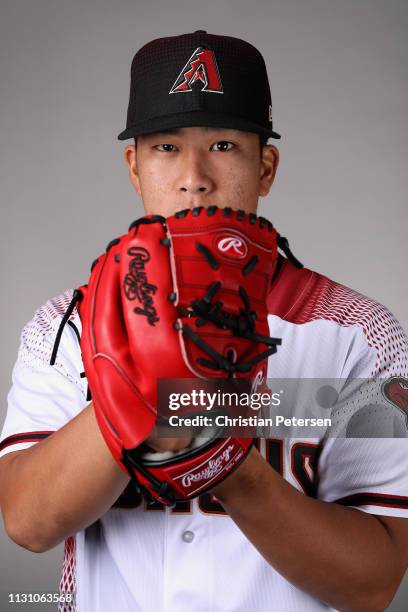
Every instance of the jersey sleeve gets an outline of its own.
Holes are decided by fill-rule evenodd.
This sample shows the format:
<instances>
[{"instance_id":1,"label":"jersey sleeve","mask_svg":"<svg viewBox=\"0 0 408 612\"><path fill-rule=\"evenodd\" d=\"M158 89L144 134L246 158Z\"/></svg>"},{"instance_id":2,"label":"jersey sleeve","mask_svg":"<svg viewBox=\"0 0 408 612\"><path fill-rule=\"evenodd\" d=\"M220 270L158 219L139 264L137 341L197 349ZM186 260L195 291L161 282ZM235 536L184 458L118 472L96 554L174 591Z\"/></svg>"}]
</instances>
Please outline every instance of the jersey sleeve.
<instances>
[{"instance_id":1,"label":"jersey sleeve","mask_svg":"<svg viewBox=\"0 0 408 612\"><path fill-rule=\"evenodd\" d=\"M334 502L370 513L408 518L408 338L398 321L388 309L376 303L371 309L370 319L365 318L365 326L361 330L361 341L357 359L350 369L350 374L343 390L343 400L339 400L337 431L323 443L318 465L318 498L325 501Z\"/></svg>"},{"instance_id":2,"label":"jersey sleeve","mask_svg":"<svg viewBox=\"0 0 408 612\"><path fill-rule=\"evenodd\" d=\"M72 291L67 291L61 295L50 300L35 312L34 317L24 327L21 333L18 354L12 373L12 384L7 396L7 410L0 441L0 457L9 452L27 448L55 432L80 412L88 403L86 378L82 377L83 367L79 342L81 327L78 313L75 309L62 334L55 364L50 366L50 359L59 325L72 297Z\"/></svg>"}]
</instances>

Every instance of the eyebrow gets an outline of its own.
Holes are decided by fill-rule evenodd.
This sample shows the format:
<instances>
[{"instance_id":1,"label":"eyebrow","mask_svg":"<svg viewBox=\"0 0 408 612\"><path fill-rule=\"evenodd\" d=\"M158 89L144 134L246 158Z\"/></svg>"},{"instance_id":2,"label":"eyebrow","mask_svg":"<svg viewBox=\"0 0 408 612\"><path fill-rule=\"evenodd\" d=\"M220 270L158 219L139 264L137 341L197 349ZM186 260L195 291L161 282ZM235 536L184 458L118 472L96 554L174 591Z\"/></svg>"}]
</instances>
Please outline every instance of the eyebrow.
<instances>
[{"instance_id":1,"label":"eyebrow","mask_svg":"<svg viewBox=\"0 0 408 612\"><path fill-rule=\"evenodd\" d=\"M149 134L149 136L166 135L176 135L180 134L182 128L171 128L173 129L162 130ZM208 132L217 132L221 130L230 131L238 131L231 128L221 128L205 126L199 126L203 129Z\"/></svg>"},{"instance_id":2,"label":"eyebrow","mask_svg":"<svg viewBox=\"0 0 408 612\"><path fill-rule=\"evenodd\" d=\"M174 128L176 129L172 129L162 130L158 131L151 134L150 134L151 136L160 135L175 135L181 132L179 128Z\"/></svg>"}]
</instances>

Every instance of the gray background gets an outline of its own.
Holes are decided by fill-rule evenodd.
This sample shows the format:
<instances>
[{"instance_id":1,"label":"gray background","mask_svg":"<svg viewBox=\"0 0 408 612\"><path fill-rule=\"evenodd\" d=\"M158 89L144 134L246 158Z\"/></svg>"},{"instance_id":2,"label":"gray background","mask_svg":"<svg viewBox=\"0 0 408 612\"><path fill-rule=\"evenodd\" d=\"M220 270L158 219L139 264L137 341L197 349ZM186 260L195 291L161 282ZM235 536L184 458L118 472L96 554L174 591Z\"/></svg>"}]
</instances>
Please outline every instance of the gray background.
<instances>
[{"instance_id":1,"label":"gray background","mask_svg":"<svg viewBox=\"0 0 408 612\"><path fill-rule=\"evenodd\" d=\"M386 304L407 330L406 292L407 222L407 74L408 6L405 0L218 0L214 2L191 1L69 0L1 0L0 9L0 173L2 224L1 255L2 277L2 349L0 421L4 417L12 366L15 361L21 328L47 299L86 281L90 263L111 238L125 231L130 221L142 214L141 203L131 187L122 158L123 144L115 139L124 126L128 94L130 62L135 51L151 39L200 29L241 37L256 45L266 58L272 91L275 127L284 137L278 144L282 161L271 194L260 202L260 213L270 218L282 233L288 236L295 254L307 265ZM2 592L55 591L60 575L62 545L47 554L36 555L16 546L1 533L0 579ZM404 584L389 610L405 610L408 583ZM8 609L3 597L0 610Z\"/></svg>"}]
</instances>

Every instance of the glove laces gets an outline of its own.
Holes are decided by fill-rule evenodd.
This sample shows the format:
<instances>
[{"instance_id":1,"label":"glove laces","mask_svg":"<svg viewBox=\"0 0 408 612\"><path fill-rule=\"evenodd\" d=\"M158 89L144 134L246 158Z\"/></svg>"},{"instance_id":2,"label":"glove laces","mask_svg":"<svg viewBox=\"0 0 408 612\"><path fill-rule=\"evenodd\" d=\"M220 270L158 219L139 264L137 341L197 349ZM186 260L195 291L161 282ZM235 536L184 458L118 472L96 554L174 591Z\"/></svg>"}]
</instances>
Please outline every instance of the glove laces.
<instances>
[{"instance_id":1,"label":"glove laces","mask_svg":"<svg viewBox=\"0 0 408 612\"><path fill-rule=\"evenodd\" d=\"M196 316L196 326L201 327L210 322L224 330L230 330L234 336L244 338L248 340L266 345L268 348L246 361L236 359L235 351L227 351L227 355L222 355L200 337L189 325L176 322L175 328L190 338L210 359L203 357L196 358L197 363L213 370L224 370L231 376L236 372L245 373L251 370L253 366L276 352L277 346L281 344L281 339L257 334L255 328L255 322L257 318L256 312L252 310L249 297L244 287L240 285L238 290L242 303L238 315L223 310L225 304L220 300L213 301L222 286L220 281L215 281L209 287L206 294L200 299L192 300L187 310L190 317ZM196 243L196 248L203 256L212 269L217 270L220 265L213 253L205 246L200 243ZM252 272L258 262L258 258L255 254L241 271L245 277Z\"/></svg>"}]
</instances>

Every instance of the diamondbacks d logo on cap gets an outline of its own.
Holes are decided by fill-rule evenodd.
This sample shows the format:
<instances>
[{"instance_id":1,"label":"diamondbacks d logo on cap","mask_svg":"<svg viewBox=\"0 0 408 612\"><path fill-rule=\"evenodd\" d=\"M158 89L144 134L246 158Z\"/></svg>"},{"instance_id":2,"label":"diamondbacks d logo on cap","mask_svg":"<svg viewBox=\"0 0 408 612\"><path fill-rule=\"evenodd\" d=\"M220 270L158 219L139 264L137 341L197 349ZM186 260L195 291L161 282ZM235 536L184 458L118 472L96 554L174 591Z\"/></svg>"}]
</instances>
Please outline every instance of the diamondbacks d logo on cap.
<instances>
[{"instance_id":1,"label":"diamondbacks d logo on cap","mask_svg":"<svg viewBox=\"0 0 408 612\"><path fill-rule=\"evenodd\" d=\"M193 84L199 80L202 84L201 91L216 93L223 93L223 89L219 72L215 56L213 51L199 46L194 52L178 76L169 93L174 93L191 92Z\"/></svg>"}]
</instances>

